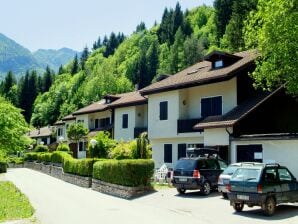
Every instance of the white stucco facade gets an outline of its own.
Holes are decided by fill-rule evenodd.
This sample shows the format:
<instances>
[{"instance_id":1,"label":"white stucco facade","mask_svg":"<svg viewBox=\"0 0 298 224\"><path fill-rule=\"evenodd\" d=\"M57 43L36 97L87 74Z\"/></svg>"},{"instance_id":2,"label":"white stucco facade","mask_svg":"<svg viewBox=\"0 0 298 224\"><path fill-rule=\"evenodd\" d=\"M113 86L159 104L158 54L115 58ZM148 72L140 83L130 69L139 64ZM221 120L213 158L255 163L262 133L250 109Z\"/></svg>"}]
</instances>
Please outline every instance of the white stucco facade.
<instances>
[{"instance_id":1,"label":"white stucco facade","mask_svg":"<svg viewBox=\"0 0 298 224\"><path fill-rule=\"evenodd\" d=\"M147 105L137 105L139 106L134 106L115 108L115 113L114 134L114 138L119 141L121 140L125 141L129 141L134 139L134 132L135 128L147 128L148 120ZM123 125L123 117L124 113L128 115L128 123L127 128L123 128L122 123Z\"/></svg>"},{"instance_id":2,"label":"white stucco facade","mask_svg":"<svg viewBox=\"0 0 298 224\"><path fill-rule=\"evenodd\" d=\"M178 90L176 90L154 94L148 96L148 134L152 145L153 153L153 157L156 167L160 167L164 162L164 144L172 144L172 163L166 165L173 167L177 160L178 144L200 144L208 146L225 145L229 145L229 133L224 129L209 129L202 132L192 132L178 133L178 119L182 120L197 119L201 118L201 99L209 97L220 96L222 97L222 114L225 114L237 106L237 84L236 77L228 81L211 84ZM160 120L159 116L160 106L160 102L168 101L168 120Z\"/></svg>"},{"instance_id":3,"label":"white stucco facade","mask_svg":"<svg viewBox=\"0 0 298 224\"><path fill-rule=\"evenodd\" d=\"M232 163L237 162L237 145L247 145L258 144L262 145L263 151L262 155L263 157L263 162L276 162L281 164L287 166L292 173L293 173L296 178L298 178L298 167L297 163L298 159L298 139L292 139L290 140L262 140L240 141L232 141L231 144L231 161Z\"/></svg>"}]
</instances>

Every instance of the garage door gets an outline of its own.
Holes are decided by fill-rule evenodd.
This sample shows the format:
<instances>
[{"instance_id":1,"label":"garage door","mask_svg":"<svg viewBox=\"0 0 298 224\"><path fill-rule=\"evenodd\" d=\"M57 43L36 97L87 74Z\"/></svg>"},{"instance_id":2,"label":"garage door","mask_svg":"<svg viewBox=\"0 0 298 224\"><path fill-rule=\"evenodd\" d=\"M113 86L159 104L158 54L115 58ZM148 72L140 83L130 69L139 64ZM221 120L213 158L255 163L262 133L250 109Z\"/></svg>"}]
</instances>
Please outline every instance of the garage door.
<instances>
[{"instance_id":1,"label":"garage door","mask_svg":"<svg viewBox=\"0 0 298 224\"><path fill-rule=\"evenodd\" d=\"M263 149L261 144L257 144L253 145L237 145L237 162L263 162Z\"/></svg>"}]
</instances>

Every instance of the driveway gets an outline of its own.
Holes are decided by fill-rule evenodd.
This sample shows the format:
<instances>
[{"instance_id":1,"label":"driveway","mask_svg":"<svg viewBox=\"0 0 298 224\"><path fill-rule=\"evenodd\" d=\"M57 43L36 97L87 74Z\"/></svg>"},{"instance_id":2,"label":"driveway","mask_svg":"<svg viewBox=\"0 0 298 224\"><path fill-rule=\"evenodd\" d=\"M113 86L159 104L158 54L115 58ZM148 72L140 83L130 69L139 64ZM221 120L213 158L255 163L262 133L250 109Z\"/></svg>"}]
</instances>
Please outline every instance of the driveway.
<instances>
[{"instance_id":1,"label":"driveway","mask_svg":"<svg viewBox=\"0 0 298 224\"><path fill-rule=\"evenodd\" d=\"M23 168L8 170L5 178L14 182L19 189L28 196L36 211L35 217L43 224L82 224L105 223L158 224L186 223L190 224L195 223L205 224L220 223L238 224L261 223L283 223L298 224L298 204L289 206L289 205L278 208L276 215L272 217L264 217L260 209L244 207L244 212L235 214L228 201L221 198L220 194L214 193L207 197L204 197L195 192L188 193L184 196L178 196L175 189L167 189L133 200L124 200L70 184L33 170Z\"/></svg>"}]
</instances>

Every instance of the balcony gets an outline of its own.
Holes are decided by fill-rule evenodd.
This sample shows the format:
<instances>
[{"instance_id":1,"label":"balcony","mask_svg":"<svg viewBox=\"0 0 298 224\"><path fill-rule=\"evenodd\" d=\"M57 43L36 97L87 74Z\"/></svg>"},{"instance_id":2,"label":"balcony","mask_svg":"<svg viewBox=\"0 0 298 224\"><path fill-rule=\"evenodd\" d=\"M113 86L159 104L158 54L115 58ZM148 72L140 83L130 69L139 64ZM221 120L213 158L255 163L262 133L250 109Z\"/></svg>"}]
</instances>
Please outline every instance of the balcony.
<instances>
[{"instance_id":1,"label":"balcony","mask_svg":"<svg viewBox=\"0 0 298 224\"><path fill-rule=\"evenodd\" d=\"M138 138L141 133L146 132L147 132L148 128L147 130L147 127L135 127L134 130L134 138Z\"/></svg>"},{"instance_id":2,"label":"balcony","mask_svg":"<svg viewBox=\"0 0 298 224\"><path fill-rule=\"evenodd\" d=\"M109 124L98 128L93 128L91 129L90 127L89 131L91 132L92 131L108 131L112 129L114 125L113 124Z\"/></svg>"},{"instance_id":3,"label":"balcony","mask_svg":"<svg viewBox=\"0 0 298 224\"><path fill-rule=\"evenodd\" d=\"M193 128L196 124L203 120L202 118L198 119L183 119L177 120L177 133L186 133L199 132L203 132L203 129L195 130Z\"/></svg>"}]
</instances>

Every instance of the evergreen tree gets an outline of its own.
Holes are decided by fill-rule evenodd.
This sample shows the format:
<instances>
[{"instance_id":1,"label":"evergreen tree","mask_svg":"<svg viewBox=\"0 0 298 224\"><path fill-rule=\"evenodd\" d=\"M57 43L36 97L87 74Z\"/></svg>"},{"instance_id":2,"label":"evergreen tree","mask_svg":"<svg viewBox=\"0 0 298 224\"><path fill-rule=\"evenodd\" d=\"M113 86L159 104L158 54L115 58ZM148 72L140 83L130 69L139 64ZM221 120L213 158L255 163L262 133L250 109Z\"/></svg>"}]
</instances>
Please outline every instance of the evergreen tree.
<instances>
[{"instance_id":1,"label":"evergreen tree","mask_svg":"<svg viewBox=\"0 0 298 224\"><path fill-rule=\"evenodd\" d=\"M71 69L71 74L73 75L77 73L78 73L79 69L78 58L77 54L76 54L73 61Z\"/></svg>"},{"instance_id":2,"label":"evergreen tree","mask_svg":"<svg viewBox=\"0 0 298 224\"><path fill-rule=\"evenodd\" d=\"M151 79L149 82L147 67L146 55L145 52L142 52L139 60L138 67L138 74L139 80L138 85L139 83L139 89L141 89L148 85L151 81Z\"/></svg>"},{"instance_id":3,"label":"evergreen tree","mask_svg":"<svg viewBox=\"0 0 298 224\"><path fill-rule=\"evenodd\" d=\"M179 28L176 33L175 37L175 41L171 48L170 64L171 72L172 74L176 73L185 67L184 47L184 37L181 28Z\"/></svg>"},{"instance_id":4,"label":"evergreen tree","mask_svg":"<svg viewBox=\"0 0 298 224\"><path fill-rule=\"evenodd\" d=\"M255 10L257 4L257 0L244 0L240 1L234 1L233 4L232 11L232 15L230 20L226 28L225 34L221 42L221 46L228 49L233 52L242 51L245 47L243 29L244 25L244 21L245 21L250 11Z\"/></svg>"},{"instance_id":5,"label":"evergreen tree","mask_svg":"<svg viewBox=\"0 0 298 224\"><path fill-rule=\"evenodd\" d=\"M198 62L199 60L203 58L204 52L204 48L199 43L198 39L193 35L192 36L186 39L184 43L184 47L185 63L186 66L190 66Z\"/></svg>"},{"instance_id":6,"label":"evergreen tree","mask_svg":"<svg viewBox=\"0 0 298 224\"><path fill-rule=\"evenodd\" d=\"M105 34L102 44L103 46L107 46L109 40L108 39L106 35Z\"/></svg>"},{"instance_id":7,"label":"evergreen tree","mask_svg":"<svg viewBox=\"0 0 298 224\"><path fill-rule=\"evenodd\" d=\"M104 53L104 56L107 57L114 54L114 52L118 45L118 41L116 36L114 32L112 32L109 38L108 42L106 46L106 49Z\"/></svg>"},{"instance_id":8,"label":"evergreen tree","mask_svg":"<svg viewBox=\"0 0 298 224\"><path fill-rule=\"evenodd\" d=\"M64 73L65 73L63 66L64 65L60 65L58 72L58 75L60 75Z\"/></svg>"},{"instance_id":9,"label":"evergreen tree","mask_svg":"<svg viewBox=\"0 0 298 224\"><path fill-rule=\"evenodd\" d=\"M48 65L46 68L46 71L43 76L42 81L42 88L41 88L43 93L48 91L51 86L53 82L52 72L49 67Z\"/></svg>"},{"instance_id":10,"label":"evergreen tree","mask_svg":"<svg viewBox=\"0 0 298 224\"><path fill-rule=\"evenodd\" d=\"M158 45L157 41L154 41L149 48L146 55L147 67L147 69L148 83L146 83L144 84L149 85L152 81L154 77L155 77L157 73L158 63Z\"/></svg>"},{"instance_id":11,"label":"evergreen tree","mask_svg":"<svg viewBox=\"0 0 298 224\"><path fill-rule=\"evenodd\" d=\"M135 33L136 31L136 33L141 32L145 30L146 30L146 26L144 22L141 22L141 23L137 25L136 29Z\"/></svg>"},{"instance_id":12,"label":"evergreen tree","mask_svg":"<svg viewBox=\"0 0 298 224\"><path fill-rule=\"evenodd\" d=\"M102 38L98 37L98 40L94 42L92 49L93 51L101 47L102 46L101 39Z\"/></svg>"},{"instance_id":13,"label":"evergreen tree","mask_svg":"<svg viewBox=\"0 0 298 224\"><path fill-rule=\"evenodd\" d=\"M9 71L6 76L4 80L2 90L2 94L5 95L9 92L12 87L12 86L16 84L16 79L13 73L11 72L13 71Z\"/></svg>"},{"instance_id":14,"label":"evergreen tree","mask_svg":"<svg viewBox=\"0 0 298 224\"><path fill-rule=\"evenodd\" d=\"M165 43L172 44L172 38L173 40L172 33L172 28L173 24L172 22L173 14L173 10L171 10L169 11L166 7L165 10L164 10L160 26L159 27L157 34L158 34L159 42L161 43Z\"/></svg>"},{"instance_id":15,"label":"evergreen tree","mask_svg":"<svg viewBox=\"0 0 298 224\"><path fill-rule=\"evenodd\" d=\"M226 27L230 20L232 13L232 6L234 1L238 1L236 0L216 0L214 1L215 15L215 22L214 20L216 27L216 33L218 44L220 39L224 35L226 28Z\"/></svg>"},{"instance_id":16,"label":"evergreen tree","mask_svg":"<svg viewBox=\"0 0 298 224\"><path fill-rule=\"evenodd\" d=\"M90 53L87 46L86 46L83 51L80 59L80 65L82 70L86 69L85 68L85 63L87 60Z\"/></svg>"}]
</instances>

